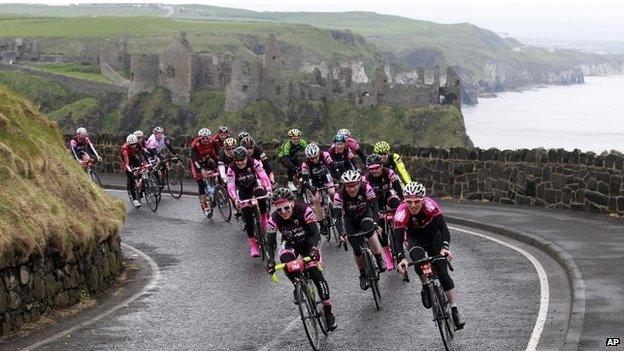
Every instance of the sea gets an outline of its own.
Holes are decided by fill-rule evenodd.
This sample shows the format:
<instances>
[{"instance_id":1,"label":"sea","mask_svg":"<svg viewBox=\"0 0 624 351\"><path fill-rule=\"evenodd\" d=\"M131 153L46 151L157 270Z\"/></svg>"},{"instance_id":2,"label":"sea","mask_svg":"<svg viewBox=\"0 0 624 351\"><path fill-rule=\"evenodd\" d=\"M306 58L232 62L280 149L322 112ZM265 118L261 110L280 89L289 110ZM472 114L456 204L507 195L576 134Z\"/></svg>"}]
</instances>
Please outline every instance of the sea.
<instances>
[{"instance_id":1,"label":"sea","mask_svg":"<svg viewBox=\"0 0 624 351\"><path fill-rule=\"evenodd\" d=\"M493 98L480 98L478 105L462 107L467 133L476 147L485 148L511 149L544 147L545 148L562 148L570 151L577 148L583 151L592 151L599 153L605 150L616 150L624 153L624 75L585 77L585 84L576 85L539 87L519 92L504 92Z\"/></svg>"}]
</instances>

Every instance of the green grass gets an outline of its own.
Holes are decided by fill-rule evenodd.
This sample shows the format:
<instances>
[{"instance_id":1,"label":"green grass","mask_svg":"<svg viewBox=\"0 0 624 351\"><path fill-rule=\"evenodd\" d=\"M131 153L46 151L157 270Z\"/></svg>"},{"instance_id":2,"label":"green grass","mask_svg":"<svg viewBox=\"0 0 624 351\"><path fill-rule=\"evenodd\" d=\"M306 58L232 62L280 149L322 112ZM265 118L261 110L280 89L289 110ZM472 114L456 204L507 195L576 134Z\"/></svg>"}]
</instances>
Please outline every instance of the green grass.
<instances>
[{"instance_id":1,"label":"green grass","mask_svg":"<svg viewBox=\"0 0 624 351\"><path fill-rule=\"evenodd\" d=\"M89 80L106 83L110 83L110 80L100 72L99 66L91 64L69 63L33 63L28 65L33 68L53 73L61 74L66 76Z\"/></svg>"},{"instance_id":2,"label":"green grass","mask_svg":"<svg viewBox=\"0 0 624 351\"><path fill-rule=\"evenodd\" d=\"M12 90L24 96L30 100L44 113L56 110L83 97L71 91L56 82L11 71L0 71L0 84L4 84Z\"/></svg>"},{"instance_id":3,"label":"green grass","mask_svg":"<svg viewBox=\"0 0 624 351\"><path fill-rule=\"evenodd\" d=\"M99 243L113 237L118 237L125 211L122 203L112 199L90 180L68 152L58 128L54 122L50 122L26 100L12 92L4 86L0 86L0 270L11 264L22 263L34 256L58 251L63 259L72 260L77 255L85 255L94 243Z\"/></svg>"},{"instance_id":4,"label":"green grass","mask_svg":"<svg viewBox=\"0 0 624 351\"><path fill-rule=\"evenodd\" d=\"M64 106L58 110L48 113L47 115L51 120L58 121L63 119L67 119L73 122L85 115L89 114L91 109L97 108L98 104L97 100L93 98L86 98Z\"/></svg>"}]
</instances>

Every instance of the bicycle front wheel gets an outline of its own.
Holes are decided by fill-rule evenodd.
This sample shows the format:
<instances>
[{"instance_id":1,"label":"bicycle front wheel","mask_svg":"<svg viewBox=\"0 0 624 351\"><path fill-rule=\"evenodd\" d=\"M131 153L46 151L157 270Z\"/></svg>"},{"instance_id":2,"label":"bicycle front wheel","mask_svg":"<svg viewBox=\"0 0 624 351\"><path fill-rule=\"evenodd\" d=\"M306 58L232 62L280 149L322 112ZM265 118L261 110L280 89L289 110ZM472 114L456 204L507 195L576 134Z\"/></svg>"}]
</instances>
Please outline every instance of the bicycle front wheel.
<instances>
[{"instance_id":1,"label":"bicycle front wheel","mask_svg":"<svg viewBox=\"0 0 624 351\"><path fill-rule=\"evenodd\" d=\"M254 223L255 230L254 230L256 237L257 244L260 250L261 259L264 261L265 260L266 250L266 246L264 229L262 225L261 224L260 218L260 214L258 210L256 210Z\"/></svg>"},{"instance_id":2,"label":"bicycle front wheel","mask_svg":"<svg viewBox=\"0 0 624 351\"><path fill-rule=\"evenodd\" d=\"M365 271L366 277L368 284L371 289L373 296L375 304L377 310L380 310L380 296L379 291L377 274L375 266L373 263L372 255L370 251L367 249L363 251L365 262Z\"/></svg>"},{"instance_id":3,"label":"bicycle front wheel","mask_svg":"<svg viewBox=\"0 0 624 351\"><path fill-rule=\"evenodd\" d=\"M315 312L314 301L307 290L306 284L298 283L296 286L296 293L299 311L306 335L312 347L315 351L319 351L319 332Z\"/></svg>"},{"instance_id":4,"label":"bicycle front wheel","mask_svg":"<svg viewBox=\"0 0 624 351\"><path fill-rule=\"evenodd\" d=\"M102 186L101 181L98 175L95 171L91 169L89 172L91 180L99 186L101 187Z\"/></svg>"},{"instance_id":5,"label":"bicycle front wheel","mask_svg":"<svg viewBox=\"0 0 624 351\"><path fill-rule=\"evenodd\" d=\"M150 176L149 178L143 180L143 190L145 199L148 206L153 212L157 212L159 201L159 197L158 195L159 189L156 183L154 183Z\"/></svg>"},{"instance_id":6,"label":"bicycle front wheel","mask_svg":"<svg viewBox=\"0 0 624 351\"><path fill-rule=\"evenodd\" d=\"M440 288L434 285L430 285L429 290L430 295L432 299L432 310L435 321L438 327L445 350L452 351L453 349L451 341L452 341L453 335L449 325L447 325L449 316L447 314L443 305L444 301L441 296Z\"/></svg>"},{"instance_id":7,"label":"bicycle front wheel","mask_svg":"<svg viewBox=\"0 0 624 351\"><path fill-rule=\"evenodd\" d=\"M223 185L220 184L216 186L213 202L214 200L220 212L222 217L225 222L230 222L232 215L232 208L227 191Z\"/></svg>"}]
</instances>

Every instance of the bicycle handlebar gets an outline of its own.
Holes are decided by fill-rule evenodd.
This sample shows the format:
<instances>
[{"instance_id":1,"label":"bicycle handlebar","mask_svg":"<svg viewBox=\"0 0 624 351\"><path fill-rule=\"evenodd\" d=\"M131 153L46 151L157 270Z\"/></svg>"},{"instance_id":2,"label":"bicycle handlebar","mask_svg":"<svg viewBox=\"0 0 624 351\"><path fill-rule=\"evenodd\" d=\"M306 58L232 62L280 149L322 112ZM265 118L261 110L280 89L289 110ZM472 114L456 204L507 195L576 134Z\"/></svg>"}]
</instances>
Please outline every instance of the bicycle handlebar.
<instances>
[{"instance_id":1,"label":"bicycle handlebar","mask_svg":"<svg viewBox=\"0 0 624 351\"><path fill-rule=\"evenodd\" d=\"M264 196L253 197L249 199L243 200L239 200L241 204L241 205L249 203L251 203L255 200L256 201L264 199L266 199L270 196L266 195L262 195Z\"/></svg>"},{"instance_id":2,"label":"bicycle handlebar","mask_svg":"<svg viewBox=\"0 0 624 351\"><path fill-rule=\"evenodd\" d=\"M271 275L271 279L272 279L274 283L278 283L279 281L276 271L286 269L287 263L281 263L276 265L275 266L275 270L276 272ZM310 261L314 261L312 258L308 256L302 258L303 262L305 263L309 263ZM323 269L321 263L317 261L314 262L317 262L317 267L322 273Z\"/></svg>"},{"instance_id":3,"label":"bicycle handlebar","mask_svg":"<svg viewBox=\"0 0 624 351\"><path fill-rule=\"evenodd\" d=\"M432 262L437 260L444 259L446 262L448 266L450 271L454 271L454 269L447 257L446 255L435 255L437 256L427 257L425 258L417 261L413 261L408 263L408 266L412 266L417 265L428 262Z\"/></svg>"}]
</instances>

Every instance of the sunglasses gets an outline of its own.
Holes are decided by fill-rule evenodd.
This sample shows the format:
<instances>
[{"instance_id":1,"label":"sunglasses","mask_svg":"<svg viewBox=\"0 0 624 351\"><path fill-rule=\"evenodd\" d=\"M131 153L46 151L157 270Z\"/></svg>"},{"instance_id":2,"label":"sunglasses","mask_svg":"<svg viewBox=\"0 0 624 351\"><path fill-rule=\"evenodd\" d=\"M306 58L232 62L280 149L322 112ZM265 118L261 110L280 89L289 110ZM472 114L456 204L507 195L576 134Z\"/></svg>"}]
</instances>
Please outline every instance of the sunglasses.
<instances>
[{"instance_id":1,"label":"sunglasses","mask_svg":"<svg viewBox=\"0 0 624 351\"><path fill-rule=\"evenodd\" d=\"M290 205L284 205L286 206L276 207L276 211L279 213L285 213L291 210L292 206Z\"/></svg>"}]
</instances>

